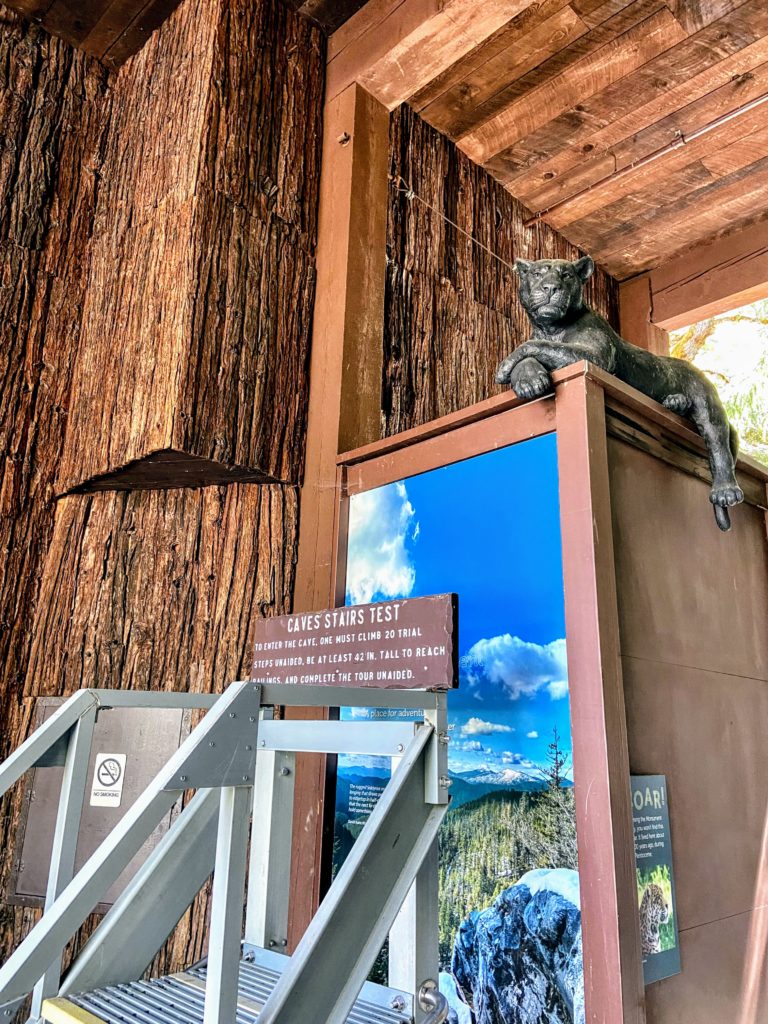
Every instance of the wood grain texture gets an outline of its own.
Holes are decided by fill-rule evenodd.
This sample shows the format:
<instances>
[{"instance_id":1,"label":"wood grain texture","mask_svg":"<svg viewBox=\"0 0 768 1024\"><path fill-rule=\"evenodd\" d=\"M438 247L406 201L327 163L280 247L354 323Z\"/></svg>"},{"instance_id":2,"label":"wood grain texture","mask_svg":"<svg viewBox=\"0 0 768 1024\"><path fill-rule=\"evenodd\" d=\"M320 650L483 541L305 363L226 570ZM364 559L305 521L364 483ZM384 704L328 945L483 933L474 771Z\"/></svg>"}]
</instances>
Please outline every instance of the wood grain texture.
<instances>
[{"instance_id":1,"label":"wood grain texture","mask_svg":"<svg viewBox=\"0 0 768 1024\"><path fill-rule=\"evenodd\" d=\"M722 24L713 24L593 97L580 99L578 111L571 111L542 126L505 153L505 175L507 183L520 198L538 208L551 204L611 171L625 166L675 138L676 131L688 132L760 93L748 93L756 83L754 71L765 62L768 51L768 13L758 0L749 0Z\"/></svg>"},{"instance_id":2,"label":"wood grain texture","mask_svg":"<svg viewBox=\"0 0 768 1024\"><path fill-rule=\"evenodd\" d=\"M354 82L362 85L389 110L407 100L447 68L477 47L528 6L533 0L485 0L481 6L472 0L375 0L363 8L344 25L329 48L327 99L333 98Z\"/></svg>"},{"instance_id":3,"label":"wood grain texture","mask_svg":"<svg viewBox=\"0 0 768 1024\"><path fill-rule=\"evenodd\" d=\"M320 32L279 4L187 0L135 58L122 69L112 92L112 114L75 379L78 394L57 485L63 492L159 450L172 449L225 466L258 471L268 478L297 481L301 476L308 387L308 348L313 297L322 84L322 49Z\"/></svg>"},{"instance_id":4,"label":"wood grain texture","mask_svg":"<svg viewBox=\"0 0 768 1024\"><path fill-rule=\"evenodd\" d=\"M233 679L248 677L254 625L259 617L290 610L297 537L297 493L291 488L236 485L228 487L73 496L59 501L54 529L43 572L40 597L33 627L34 636L21 699L11 711L6 734L13 747L23 740L32 724L37 696L67 695L81 687L219 692ZM178 970L204 954L209 893L206 889L182 921L154 967L166 973ZM19 942L37 917L34 911L4 906L1 937L5 951ZM10 849L19 807L18 797L1 823L3 846ZM77 936L69 951L80 948L97 921L92 918Z\"/></svg>"},{"instance_id":5,"label":"wood grain texture","mask_svg":"<svg viewBox=\"0 0 768 1024\"><path fill-rule=\"evenodd\" d=\"M581 98L595 95L685 38L683 30L665 6L619 36L610 39L590 53L573 62L568 69L538 84L532 84L517 98L508 103L501 112L460 138L461 148L482 165L543 124L551 121L571 107L574 94Z\"/></svg>"},{"instance_id":6,"label":"wood grain texture","mask_svg":"<svg viewBox=\"0 0 768 1024\"><path fill-rule=\"evenodd\" d=\"M441 43L440 20L451 8L426 0L374 0L330 37L329 75L342 68L391 106L404 99L536 214L590 253L621 281L659 265L697 245L755 222L765 207L766 184L762 166L768 129L768 104L739 113L741 107L768 94L768 8L762 0L535 0L504 12L498 4L483 5L484 18L476 17L471 38L458 26L449 48ZM682 141L726 115L736 118L686 146ZM703 187L735 174L733 190L702 193ZM654 162L624 173L652 155ZM422 53L422 60L413 67L412 50Z\"/></svg>"},{"instance_id":7,"label":"wood grain texture","mask_svg":"<svg viewBox=\"0 0 768 1024\"><path fill-rule=\"evenodd\" d=\"M391 116L390 171L393 180L389 200L382 435L389 436L486 398L499 360L528 337L528 322L517 298L517 280L510 263L516 258L578 258L578 250L544 224L530 229L522 226L527 212L509 193L405 105ZM588 299L599 312L618 326L616 286L608 276L598 270L587 287ZM406 181L425 202L407 198L399 179ZM502 258L500 262L465 235L462 231ZM442 218L446 217L463 230L459 232Z\"/></svg>"}]
</instances>

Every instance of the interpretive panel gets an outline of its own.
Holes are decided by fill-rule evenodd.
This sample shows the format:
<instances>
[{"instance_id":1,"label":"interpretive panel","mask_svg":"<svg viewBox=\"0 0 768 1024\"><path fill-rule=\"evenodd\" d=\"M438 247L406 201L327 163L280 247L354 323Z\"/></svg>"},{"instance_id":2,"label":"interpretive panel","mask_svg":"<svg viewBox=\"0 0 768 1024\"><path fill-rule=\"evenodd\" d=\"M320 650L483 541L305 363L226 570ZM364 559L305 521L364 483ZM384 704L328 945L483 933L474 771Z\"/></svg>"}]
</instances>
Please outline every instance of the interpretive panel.
<instances>
[{"instance_id":1,"label":"interpretive panel","mask_svg":"<svg viewBox=\"0 0 768 1024\"><path fill-rule=\"evenodd\" d=\"M646 985L681 972L681 965L677 925L670 825L665 775L631 777L634 835L644 977Z\"/></svg>"},{"instance_id":2,"label":"interpretive panel","mask_svg":"<svg viewBox=\"0 0 768 1024\"><path fill-rule=\"evenodd\" d=\"M347 548L346 602L350 606L446 591L459 594L459 688L448 696L450 805L440 833L440 983L460 1024L585 1024L580 907L560 534L556 441L550 434L351 496ZM354 843L392 772L389 760L347 756L338 758L334 866L337 870ZM342 718L380 716L381 710L341 709ZM377 962L377 980L386 980L386 955Z\"/></svg>"}]
</instances>

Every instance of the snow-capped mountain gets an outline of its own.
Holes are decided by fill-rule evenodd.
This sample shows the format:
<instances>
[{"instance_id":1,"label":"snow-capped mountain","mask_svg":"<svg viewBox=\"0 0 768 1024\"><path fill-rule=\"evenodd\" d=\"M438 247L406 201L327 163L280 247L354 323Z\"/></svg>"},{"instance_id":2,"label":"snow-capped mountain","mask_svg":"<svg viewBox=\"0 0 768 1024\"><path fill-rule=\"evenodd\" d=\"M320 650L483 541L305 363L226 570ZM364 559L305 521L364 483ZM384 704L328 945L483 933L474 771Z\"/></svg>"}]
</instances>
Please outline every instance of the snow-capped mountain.
<instances>
[{"instance_id":1,"label":"snow-capped mountain","mask_svg":"<svg viewBox=\"0 0 768 1024\"><path fill-rule=\"evenodd\" d=\"M490 785L517 788L545 788L542 780L538 778L534 772L528 773L512 768L507 768L496 770L483 766L476 769L458 773L454 776L471 785ZM520 787L519 783L525 783L525 787Z\"/></svg>"}]
</instances>

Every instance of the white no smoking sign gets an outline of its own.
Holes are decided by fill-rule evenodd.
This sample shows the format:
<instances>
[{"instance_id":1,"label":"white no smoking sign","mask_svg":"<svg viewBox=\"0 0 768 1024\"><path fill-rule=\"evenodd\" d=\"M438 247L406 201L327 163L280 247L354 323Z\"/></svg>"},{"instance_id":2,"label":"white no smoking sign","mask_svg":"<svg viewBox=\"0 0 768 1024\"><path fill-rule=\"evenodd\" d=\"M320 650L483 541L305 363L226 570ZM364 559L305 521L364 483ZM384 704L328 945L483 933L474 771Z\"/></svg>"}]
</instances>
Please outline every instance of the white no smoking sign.
<instances>
[{"instance_id":1,"label":"white no smoking sign","mask_svg":"<svg viewBox=\"0 0 768 1024\"><path fill-rule=\"evenodd\" d=\"M123 788L124 784L127 755L116 753L98 753L95 762L90 801L91 806L119 807L121 802Z\"/></svg>"}]
</instances>

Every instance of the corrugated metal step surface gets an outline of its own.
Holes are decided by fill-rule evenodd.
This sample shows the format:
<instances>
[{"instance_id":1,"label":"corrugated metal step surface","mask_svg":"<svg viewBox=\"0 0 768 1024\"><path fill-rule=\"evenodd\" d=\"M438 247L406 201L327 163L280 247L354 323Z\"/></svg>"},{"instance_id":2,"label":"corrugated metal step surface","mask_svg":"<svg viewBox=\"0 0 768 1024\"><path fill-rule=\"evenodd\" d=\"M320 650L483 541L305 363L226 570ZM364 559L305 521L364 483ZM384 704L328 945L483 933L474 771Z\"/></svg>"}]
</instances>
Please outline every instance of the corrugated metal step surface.
<instances>
[{"instance_id":1,"label":"corrugated metal step surface","mask_svg":"<svg viewBox=\"0 0 768 1024\"><path fill-rule=\"evenodd\" d=\"M149 981L139 981L111 986L91 992L47 1000L43 1007L44 1019L49 1024L203 1024L204 1010L206 967L198 966L186 972ZM282 964L287 962L287 957L261 951L261 956L255 961L249 956L242 960L239 974L237 1024L255 1024L266 1001L278 981ZM412 1024L411 1006L412 998L394 990L367 983L348 1018L348 1024Z\"/></svg>"}]
</instances>

